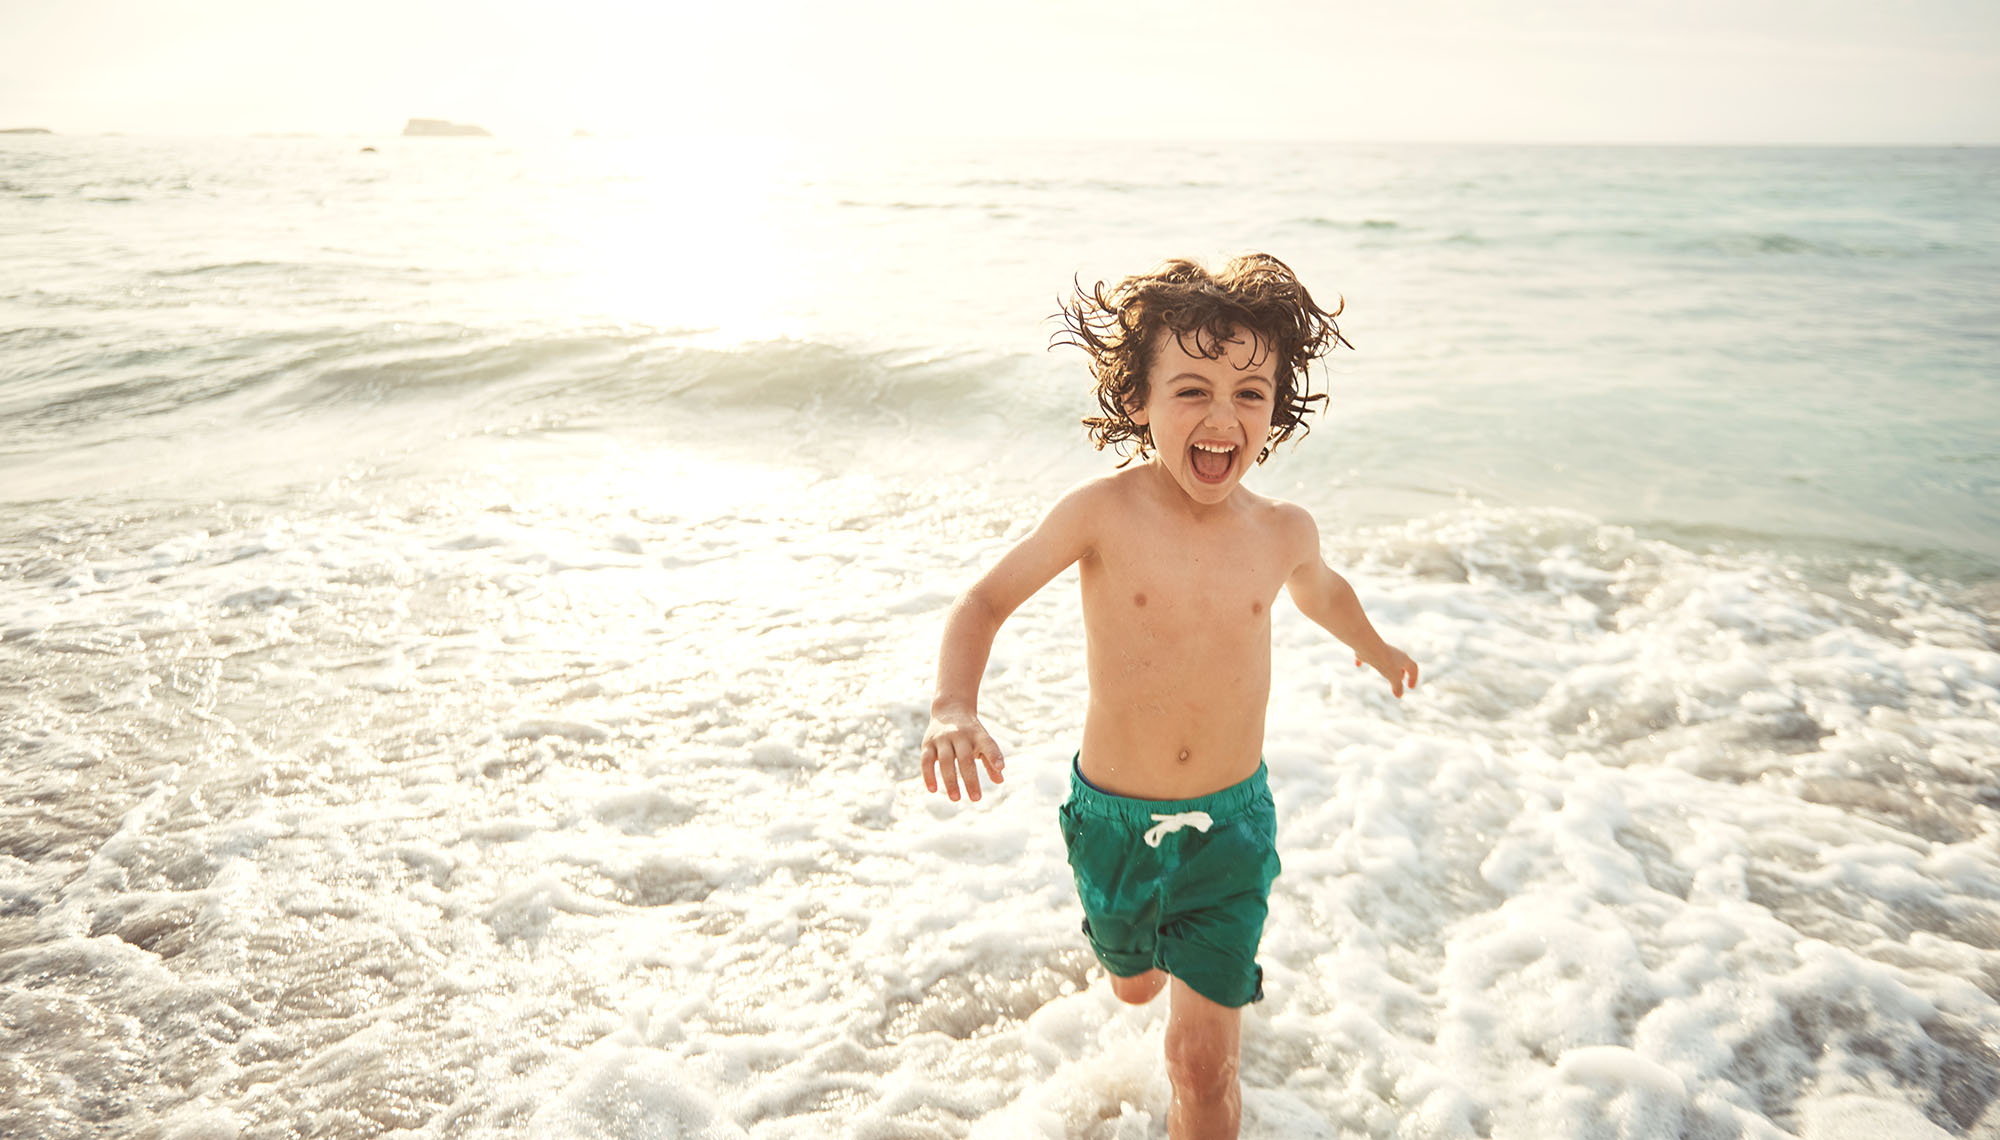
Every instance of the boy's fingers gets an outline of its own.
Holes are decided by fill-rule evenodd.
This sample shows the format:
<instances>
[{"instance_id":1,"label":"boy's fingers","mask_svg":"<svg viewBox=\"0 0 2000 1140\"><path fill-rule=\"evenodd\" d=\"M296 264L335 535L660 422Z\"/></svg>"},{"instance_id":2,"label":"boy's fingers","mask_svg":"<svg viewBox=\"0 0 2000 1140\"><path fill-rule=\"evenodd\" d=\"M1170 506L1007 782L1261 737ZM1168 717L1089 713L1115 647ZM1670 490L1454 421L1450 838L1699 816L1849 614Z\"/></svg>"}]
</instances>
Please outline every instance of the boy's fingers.
<instances>
[{"instance_id":1,"label":"boy's fingers","mask_svg":"<svg viewBox=\"0 0 2000 1140\"><path fill-rule=\"evenodd\" d=\"M957 753L956 745L948 739L939 742L938 753L938 768L945 791L950 800L957 801L960 797L960 792Z\"/></svg>"},{"instance_id":2,"label":"boy's fingers","mask_svg":"<svg viewBox=\"0 0 2000 1140\"><path fill-rule=\"evenodd\" d=\"M998 746L985 734L979 733L969 738L959 734L947 734L925 744L922 755L923 770L927 789L935 793L941 784L946 795L953 801L961 799L961 790L970 800L977 801L983 797L977 768L983 762L992 781L997 784L1004 780L1004 758Z\"/></svg>"},{"instance_id":3,"label":"boy's fingers","mask_svg":"<svg viewBox=\"0 0 2000 1140\"><path fill-rule=\"evenodd\" d=\"M1419 668L1413 660L1408 667L1408 687L1412 689L1418 686Z\"/></svg>"},{"instance_id":4,"label":"boy's fingers","mask_svg":"<svg viewBox=\"0 0 2000 1140\"><path fill-rule=\"evenodd\" d=\"M1005 766L1004 755L990 736L982 734L976 754L984 761L988 774L995 783L1003 782L1003 774Z\"/></svg>"}]
</instances>

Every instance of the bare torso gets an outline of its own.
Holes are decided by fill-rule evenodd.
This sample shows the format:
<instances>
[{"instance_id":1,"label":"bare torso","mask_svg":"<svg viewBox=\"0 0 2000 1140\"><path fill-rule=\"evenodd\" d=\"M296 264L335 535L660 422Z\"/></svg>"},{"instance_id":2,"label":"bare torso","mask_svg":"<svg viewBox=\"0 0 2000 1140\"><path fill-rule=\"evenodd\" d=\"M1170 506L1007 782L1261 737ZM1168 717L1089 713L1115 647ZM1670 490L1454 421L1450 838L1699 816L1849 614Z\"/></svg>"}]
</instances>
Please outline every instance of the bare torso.
<instances>
[{"instance_id":1,"label":"bare torso","mask_svg":"<svg viewBox=\"0 0 2000 1140\"><path fill-rule=\"evenodd\" d=\"M1101 512L1097 541L1079 565L1086 632L1090 694L1079 763L1084 777L1108 792L1148 799L1187 799L1219 790L1253 775L1260 763L1270 685L1271 605L1301 556L1298 527L1289 525L1286 512L1298 510L1240 489L1222 504L1198 508L1158 480L1148 464L1113 476L1115 510Z\"/></svg>"}]
</instances>

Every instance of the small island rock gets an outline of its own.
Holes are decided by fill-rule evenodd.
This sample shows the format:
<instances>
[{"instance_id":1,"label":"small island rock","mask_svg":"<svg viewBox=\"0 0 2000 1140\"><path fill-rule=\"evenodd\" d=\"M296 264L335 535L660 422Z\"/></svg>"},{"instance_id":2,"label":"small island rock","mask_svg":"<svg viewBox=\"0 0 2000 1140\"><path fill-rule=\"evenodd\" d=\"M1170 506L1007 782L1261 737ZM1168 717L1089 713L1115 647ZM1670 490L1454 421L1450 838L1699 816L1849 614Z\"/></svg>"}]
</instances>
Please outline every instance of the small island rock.
<instances>
[{"instance_id":1,"label":"small island rock","mask_svg":"<svg viewBox=\"0 0 2000 1140\"><path fill-rule=\"evenodd\" d=\"M406 137L491 137L491 132L478 125L457 123L439 119L410 118L401 134Z\"/></svg>"}]
</instances>

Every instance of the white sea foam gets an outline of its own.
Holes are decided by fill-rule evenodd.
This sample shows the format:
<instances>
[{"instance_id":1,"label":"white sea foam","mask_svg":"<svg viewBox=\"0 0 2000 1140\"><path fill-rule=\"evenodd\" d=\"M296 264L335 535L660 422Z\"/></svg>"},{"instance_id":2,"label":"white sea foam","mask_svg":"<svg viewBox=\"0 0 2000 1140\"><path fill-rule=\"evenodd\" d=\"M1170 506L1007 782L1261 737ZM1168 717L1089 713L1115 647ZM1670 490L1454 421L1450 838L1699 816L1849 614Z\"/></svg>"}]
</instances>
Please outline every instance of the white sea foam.
<instances>
[{"instance_id":1,"label":"white sea foam","mask_svg":"<svg viewBox=\"0 0 2000 1140\"><path fill-rule=\"evenodd\" d=\"M659 177L542 155L399 150L359 168L348 144L274 153L105 141L6 175L49 215L18 252L35 294L0 292L11 376L0 413L0 1133L42 1137L1149 1137L1164 1131L1163 1010L1117 1004L1085 947L1055 825L1085 688L1073 576L1024 605L995 646L981 710L1010 753L1009 779L976 807L922 794L914 763L947 605L1067 483L1107 466L1079 442L1079 361L1039 354L1050 295L1070 273L1115 275L1194 242L1271 246L1351 302L1330 417L1254 482L1310 506L1377 623L1423 662L1424 684L1401 702L1298 614L1278 607L1268 751L1284 856L1242 1057L1247 1137L1914 1137L2000 1134L2000 647L1992 582L1991 218L1965 208L1989 155L1908 155L1908 178L1840 154L1265 149L1241 165L1181 148L989 154L749 187L706 232L750 243L685 275ZM190 161L217 194L92 204L72 184L163 158ZM1758 203L1804 186L1835 204L1772 224ZM1264 219L1211 233L1188 218Z\"/></svg>"},{"instance_id":2,"label":"white sea foam","mask_svg":"<svg viewBox=\"0 0 2000 1140\"><path fill-rule=\"evenodd\" d=\"M8 645L65 665L10 706L9 749L62 762L9 769L54 792L77 766L114 769L111 812L59 814L2 866L9 911L0 975L28 1083L12 1122L53 1136L156 1113L164 1135L255 1135L288 1121L340 1135L1157 1135L1166 1110L1160 1010L1119 1007L1083 947L1052 816L1081 717L1075 589L1063 581L1021 609L996 647L984 707L1014 757L1006 784L975 809L921 794L912 763L938 625L950 588L1031 521L1010 497L868 479L739 481L731 501L699 509L664 473L714 469L686 457L623 460L578 478L463 479L415 498L248 519L171 517L44 555L67 569L7 585ZM1970 1132L1994 1127L2000 889L1990 785L2000 668L1979 614L1894 569L1826 582L1781 557L1701 555L1563 513L1475 510L1339 538L1333 546L1380 622L1424 661L1425 683L1400 703L1299 616L1280 609L1269 752L1285 859L1264 950L1269 998L1247 1016L1246 1135L1815 1135L1921 1120Z\"/></svg>"}]
</instances>

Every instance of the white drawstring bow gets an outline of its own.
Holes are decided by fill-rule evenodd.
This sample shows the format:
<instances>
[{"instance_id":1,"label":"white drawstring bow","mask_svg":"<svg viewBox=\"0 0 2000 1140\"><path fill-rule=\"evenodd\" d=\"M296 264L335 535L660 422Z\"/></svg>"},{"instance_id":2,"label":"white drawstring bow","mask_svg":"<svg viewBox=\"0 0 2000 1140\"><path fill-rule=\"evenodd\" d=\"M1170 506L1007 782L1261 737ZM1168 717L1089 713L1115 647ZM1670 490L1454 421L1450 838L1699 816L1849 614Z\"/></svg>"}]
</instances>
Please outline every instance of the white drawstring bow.
<instances>
[{"instance_id":1,"label":"white drawstring bow","mask_svg":"<svg viewBox=\"0 0 2000 1140\"><path fill-rule=\"evenodd\" d=\"M1208 832L1214 822L1206 812L1196 811L1166 814L1155 814L1151 816L1156 825L1144 833L1143 838L1148 847L1158 848L1163 838L1168 835L1190 826L1204 833Z\"/></svg>"}]
</instances>

